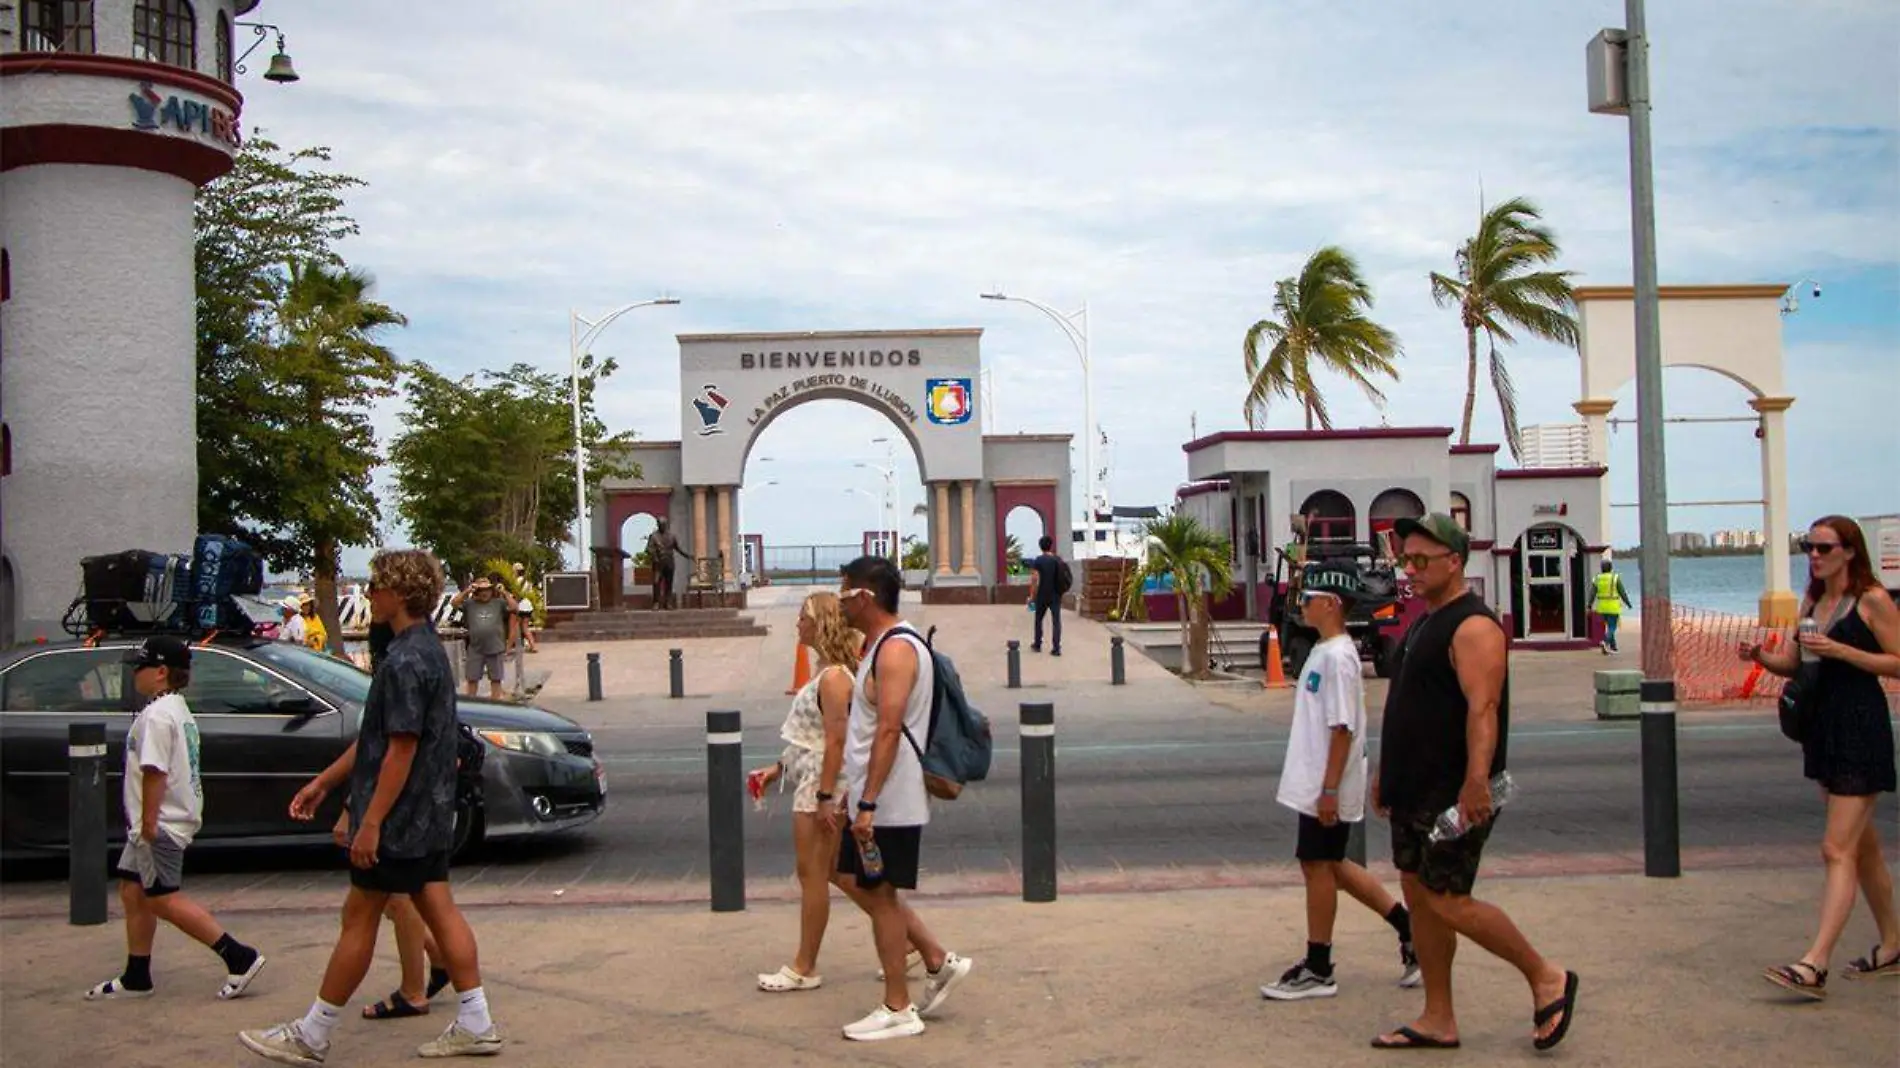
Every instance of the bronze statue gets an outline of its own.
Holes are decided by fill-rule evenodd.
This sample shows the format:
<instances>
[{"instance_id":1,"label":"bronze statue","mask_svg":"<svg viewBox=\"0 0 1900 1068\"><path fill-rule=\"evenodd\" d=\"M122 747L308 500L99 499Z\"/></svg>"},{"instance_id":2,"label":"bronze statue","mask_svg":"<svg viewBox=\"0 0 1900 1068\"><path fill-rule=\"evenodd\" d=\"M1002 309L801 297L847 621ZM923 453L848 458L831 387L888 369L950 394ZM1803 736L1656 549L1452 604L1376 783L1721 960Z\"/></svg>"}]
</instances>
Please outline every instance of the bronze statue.
<instances>
[{"instance_id":1,"label":"bronze statue","mask_svg":"<svg viewBox=\"0 0 1900 1068\"><path fill-rule=\"evenodd\" d=\"M657 521L656 529L647 538L645 553L654 575L652 610L673 609L677 607L674 589L674 555L684 556L689 562L697 559L682 549L676 536L671 533L667 520L662 518Z\"/></svg>"}]
</instances>

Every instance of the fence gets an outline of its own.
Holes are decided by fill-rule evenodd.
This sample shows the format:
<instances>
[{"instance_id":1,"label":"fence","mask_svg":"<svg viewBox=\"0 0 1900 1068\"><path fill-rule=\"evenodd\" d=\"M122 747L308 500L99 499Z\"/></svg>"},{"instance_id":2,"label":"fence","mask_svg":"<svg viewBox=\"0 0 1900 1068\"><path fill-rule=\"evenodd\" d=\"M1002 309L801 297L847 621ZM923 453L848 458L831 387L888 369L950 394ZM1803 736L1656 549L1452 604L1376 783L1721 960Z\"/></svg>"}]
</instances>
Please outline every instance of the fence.
<instances>
[{"instance_id":1,"label":"fence","mask_svg":"<svg viewBox=\"0 0 1900 1068\"><path fill-rule=\"evenodd\" d=\"M762 577L767 584L792 585L836 585L841 567L864 554L861 545L764 546Z\"/></svg>"},{"instance_id":2,"label":"fence","mask_svg":"<svg viewBox=\"0 0 1900 1068\"><path fill-rule=\"evenodd\" d=\"M1771 705L1779 699L1786 680L1740 659L1736 650L1743 643L1778 644L1787 640L1786 631L1762 627L1754 619L1677 604L1672 607L1671 627L1678 701L1685 704ZM1882 679L1890 707L1900 707L1900 679Z\"/></svg>"}]
</instances>

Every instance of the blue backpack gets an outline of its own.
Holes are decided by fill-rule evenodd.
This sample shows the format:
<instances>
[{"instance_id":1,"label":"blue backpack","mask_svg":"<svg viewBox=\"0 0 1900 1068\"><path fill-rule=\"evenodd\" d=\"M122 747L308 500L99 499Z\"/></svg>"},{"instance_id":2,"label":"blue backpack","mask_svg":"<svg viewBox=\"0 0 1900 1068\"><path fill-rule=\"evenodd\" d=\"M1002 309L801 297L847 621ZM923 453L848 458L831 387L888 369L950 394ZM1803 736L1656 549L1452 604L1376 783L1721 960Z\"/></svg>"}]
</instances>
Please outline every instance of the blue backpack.
<instances>
[{"instance_id":1,"label":"blue backpack","mask_svg":"<svg viewBox=\"0 0 1900 1068\"><path fill-rule=\"evenodd\" d=\"M992 731L988 718L970 704L952 660L932 647L935 627L927 638L906 626L891 629L878 643L900 633L920 640L929 651L933 666L934 681L927 732L927 747L921 747L906 726L904 734L922 764L926 790L931 796L946 800L958 799L966 783L986 779L992 760ZM871 677L875 677L875 647Z\"/></svg>"}]
</instances>

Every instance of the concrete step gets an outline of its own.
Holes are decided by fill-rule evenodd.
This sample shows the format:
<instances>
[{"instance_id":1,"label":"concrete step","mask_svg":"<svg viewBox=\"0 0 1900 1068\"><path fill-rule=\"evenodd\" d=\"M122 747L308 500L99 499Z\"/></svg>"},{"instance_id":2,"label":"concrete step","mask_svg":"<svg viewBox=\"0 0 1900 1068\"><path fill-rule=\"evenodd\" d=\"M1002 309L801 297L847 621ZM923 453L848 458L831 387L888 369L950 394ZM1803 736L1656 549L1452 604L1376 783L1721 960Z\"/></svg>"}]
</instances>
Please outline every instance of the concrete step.
<instances>
[{"instance_id":1,"label":"concrete step","mask_svg":"<svg viewBox=\"0 0 1900 1068\"><path fill-rule=\"evenodd\" d=\"M556 642L681 639L690 638L739 637L763 636L769 633L768 628L748 620L733 620L717 623L704 623L680 626L652 625L645 626L568 624L556 629L543 630L539 635L540 640Z\"/></svg>"}]
</instances>

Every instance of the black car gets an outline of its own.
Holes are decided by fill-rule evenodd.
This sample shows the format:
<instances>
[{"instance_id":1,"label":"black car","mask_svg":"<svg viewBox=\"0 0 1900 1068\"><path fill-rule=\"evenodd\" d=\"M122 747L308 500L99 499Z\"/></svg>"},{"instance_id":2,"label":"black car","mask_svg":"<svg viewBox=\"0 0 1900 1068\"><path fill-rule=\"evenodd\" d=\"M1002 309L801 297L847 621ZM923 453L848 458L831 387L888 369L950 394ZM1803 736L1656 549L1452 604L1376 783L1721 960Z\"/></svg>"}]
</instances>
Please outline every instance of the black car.
<instances>
[{"instance_id":1,"label":"black car","mask_svg":"<svg viewBox=\"0 0 1900 1068\"><path fill-rule=\"evenodd\" d=\"M328 842L345 791L334 792L311 824L291 820L287 809L296 792L348 748L359 728L371 676L350 663L297 646L258 638L230 638L196 648L187 698L200 730L205 821L196 841L205 845L278 845ZM68 828L68 725L78 722L104 722L108 738L109 834L122 840L121 788L124 738L141 703L122 658L138 636L97 641L30 646L0 653L0 853L21 854L65 848ZM483 840L564 832L591 822L605 809L606 781L589 733L572 721L545 710L458 697L457 713L484 743L481 805L464 804L457 817L458 852Z\"/></svg>"}]
</instances>

